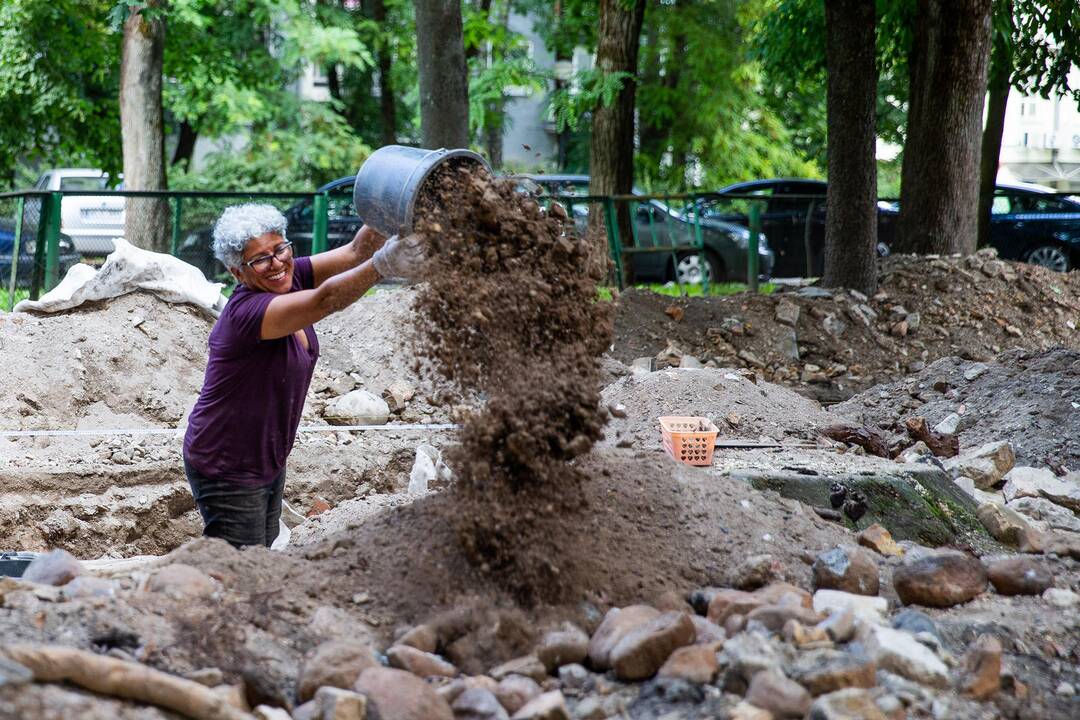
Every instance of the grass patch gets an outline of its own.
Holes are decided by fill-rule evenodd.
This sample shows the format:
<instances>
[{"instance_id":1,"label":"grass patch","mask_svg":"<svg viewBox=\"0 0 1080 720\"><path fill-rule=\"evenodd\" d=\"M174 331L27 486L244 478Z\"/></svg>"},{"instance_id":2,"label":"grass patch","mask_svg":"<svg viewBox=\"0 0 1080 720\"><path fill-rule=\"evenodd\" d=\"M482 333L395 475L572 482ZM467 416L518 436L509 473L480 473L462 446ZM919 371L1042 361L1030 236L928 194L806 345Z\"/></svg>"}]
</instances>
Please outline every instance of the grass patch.
<instances>
[{"instance_id":1,"label":"grass patch","mask_svg":"<svg viewBox=\"0 0 1080 720\"><path fill-rule=\"evenodd\" d=\"M13 299L7 286L0 289L0 311L4 312L8 312L14 304L29 297L29 290L17 288L14 292Z\"/></svg>"},{"instance_id":2,"label":"grass patch","mask_svg":"<svg viewBox=\"0 0 1080 720\"><path fill-rule=\"evenodd\" d=\"M680 286L672 282L666 283L638 284L634 286L635 289L644 290L671 297L699 297L705 294L701 285L691 285L685 284ZM708 296L726 296L746 292L748 286L744 283L730 282L710 284L708 290ZM601 300L612 300L614 287L599 287L599 296ZM759 294L771 294L778 287L772 283L760 283L759 288Z\"/></svg>"}]
</instances>

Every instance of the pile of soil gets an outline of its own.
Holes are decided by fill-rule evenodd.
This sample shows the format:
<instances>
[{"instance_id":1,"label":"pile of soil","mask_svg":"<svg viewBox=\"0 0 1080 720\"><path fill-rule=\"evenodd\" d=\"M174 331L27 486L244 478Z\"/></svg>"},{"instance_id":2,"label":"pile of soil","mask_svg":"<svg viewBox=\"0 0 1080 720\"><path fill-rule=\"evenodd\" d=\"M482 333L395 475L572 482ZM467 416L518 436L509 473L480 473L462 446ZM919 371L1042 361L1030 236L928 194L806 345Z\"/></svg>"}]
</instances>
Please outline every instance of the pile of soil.
<instances>
[{"instance_id":1,"label":"pile of soil","mask_svg":"<svg viewBox=\"0 0 1080 720\"><path fill-rule=\"evenodd\" d=\"M908 417L923 416L932 426L954 412L960 416L958 431L962 451L990 442L1008 440L1014 450L1017 464L1038 467L1080 469L1080 352L1061 348L1045 351L1010 350L985 363L968 361L955 357L942 358L919 372L894 383L879 386L830 408L828 414L903 434Z\"/></svg>"},{"instance_id":2,"label":"pile of soil","mask_svg":"<svg viewBox=\"0 0 1080 720\"><path fill-rule=\"evenodd\" d=\"M766 379L795 387L799 392L826 403L841 401L878 383L891 382L942 357L955 356L982 362L1007 349L1045 350L1058 345L1080 351L1080 272L1058 274L1040 267L997 259L992 248L966 257L894 256L883 259L879 272L879 292L869 299L859 293L810 287L797 289L781 288L771 295L671 298L640 290L626 290L618 298L613 355L625 364L643 356L656 357L660 366L681 364L685 355L709 365L747 367L761 371Z\"/></svg>"},{"instance_id":3,"label":"pile of soil","mask_svg":"<svg viewBox=\"0 0 1080 720\"><path fill-rule=\"evenodd\" d=\"M568 462L587 452L600 436L605 417L598 404L599 357L610 339L610 306L595 302L599 275L580 271L590 253L586 242L569 234L565 216L547 215L535 201L517 192L513 182L495 180L487 171L471 163L448 163L442 166L427 180L417 203L415 232L426 245L428 257L424 286L415 301L417 319L415 347L428 372L448 380L461 394L483 396L483 406L464 417L457 447L449 449L448 463L457 475L451 492L457 504L451 513L467 551L481 569L505 580L524 602L560 597L560 559L550 546L551 523L577 503L579 474Z\"/></svg>"}]
</instances>

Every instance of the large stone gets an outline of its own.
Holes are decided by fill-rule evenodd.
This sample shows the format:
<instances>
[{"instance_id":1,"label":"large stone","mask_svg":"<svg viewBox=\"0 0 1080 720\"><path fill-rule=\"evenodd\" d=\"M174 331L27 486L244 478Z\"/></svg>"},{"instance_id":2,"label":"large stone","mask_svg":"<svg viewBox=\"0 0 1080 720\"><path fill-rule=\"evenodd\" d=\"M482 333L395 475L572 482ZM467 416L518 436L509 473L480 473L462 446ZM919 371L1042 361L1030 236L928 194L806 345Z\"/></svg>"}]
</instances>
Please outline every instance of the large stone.
<instances>
[{"instance_id":1,"label":"large stone","mask_svg":"<svg viewBox=\"0 0 1080 720\"><path fill-rule=\"evenodd\" d=\"M314 697L314 701L318 709L320 720L365 720L367 716L367 697L355 692L335 687L326 686L319 688Z\"/></svg>"},{"instance_id":2,"label":"large stone","mask_svg":"<svg viewBox=\"0 0 1080 720\"><path fill-rule=\"evenodd\" d=\"M705 618L698 615L692 615L691 618L695 627L695 644L710 644L719 642L722 643L726 638L726 634L723 628Z\"/></svg>"},{"instance_id":3,"label":"large stone","mask_svg":"<svg viewBox=\"0 0 1080 720\"><path fill-rule=\"evenodd\" d=\"M611 668L610 655L615 645L634 629L660 615L659 611L648 605L633 605L622 608L612 608L608 612L590 640L588 648L588 656L591 667L599 672Z\"/></svg>"},{"instance_id":4,"label":"large stone","mask_svg":"<svg viewBox=\"0 0 1080 720\"><path fill-rule=\"evenodd\" d=\"M336 397L327 403L323 411L323 416L331 425L383 425L389 420L390 408L384 399L365 390L357 389L340 396Z\"/></svg>"},{"instance_id":5,"label":"large stone","mask_svg":"<svg viewBox=\"0 0 1080 720\"><path fill-rule=\"evenodd\" d=\"M749 557L741 562L732 573L732 585L737 589L747 591L755 590L777 580L782 580L784 573L784 565L772 555L764 554Z\"/></svg>"},{"instance_id":6,"label":"large stone","mask_svg":"<svg viewBox=\"0 0 1080 720\"><path fill-rule=\"evenodd\" d=\"M711 683L715 678L720 668L716 656L720 643L705 645L697 644L676 649L660 668L658 672L659 677L679 678L690 682L702 684Z\"/></svg>"},{"instance_id":7,"label":"large stone","mask_svg":"<svg viewBox=\"0 0 1080 720\"><path fill-rule=\"evenodd\" d=\"M907 608L891 617L890 627L916 635L927 633L940 640L941 635L937 625L928 614L912 608Z\"/></svg>"},{"instance_id":8,"label":"large stone","mask_svg":"<svg viewBox=\"0 0 1080 720\"><path fill-rule=\"evenodd\" d=\"M1055 607L1064 608L1076 607L1080 603L1080 594L1070 590L1062 588L1049 588L1043 592L1042 598Z\"/></svg>"},{"instance_id":9,"label":"large stone","mask_svg":"<svg viewBox=\"0 0 1080 720\"><path fill-rule=\"evenodd\" d=\"M818 555L812 567L814 585L815 589L833 589L855 594L875 596L879 592L879 578L877 564L872 555L861 548L849 546L833 548Z\"/></svg>"},{"instance_id":10,"label":"large stone","mask_svg":"<svg viewBox=\"0 0 1080 720\"><path fill-rule=\"evenodd\" d=\"M804 687L776 671L764 671L753 675L745 699L752 704L768 711L776 718L803 718L811 705L811 695Z\"/></svg>"},{"instance_id":11,"label":"large stone","mask_svg":"<svg viewBox=\"0 0 1080 720\"><path fill-rule=\"evenodd\" d=\"M396 644L412 647L427 653L435 653L438 646L438 635L434 628L429 625L423 624L412 628L399 638Z\"/></svg>"},{"instance_id":12,"label":"large stone","mask_svg":"<svg viewBox=\"0 0 1080 720\"><path fill-rule=\"evenodd\" d=\"M812 607L811 593L799 587L786 582L774 582L753 592L753 597L759 599L763 604L782 605L800 605L808 609Z\"/></svg>"},{"instance_id":13,"label":"large stone","mask_svg":"<svg viewBox=\"0 0 1080 720\"><path fill-rule=\"evenodd\" d=\"M1039 595L1053 585L1053 575L1043 562L1027 557L1010 557L988 563L987 572L989 579L997 592L1003 595Z\"/></svg>"},{"instance_id":14,"label":"large stone","mask_svg":"<svg viewBox=\"0 0 1080 720\"><path fill-rule=\"evenodd\" d=\"M821 615L800 605L766 605L755 609L747 615L747 622L756 621L760 623L771 632L780 632L787 622L794 620L803 625L814 626L823 619Z\"/></svg>"},{"instance_id":15,"label":"large stone","mask_svg":"<svg viewBox=\"0 0 1080 720\"><path fill-rule=\"evenodd\" d=\"M453 678L458 674L457 667L435 654L422 651L412 647L398 644L390 647L386 652L387 659L391 667L408 671L420 677L427 677L432 676Z\"/></svg>"},{"instance_id":16,"label":"large stone","mask_svg":"<svg viewBox=\"0 0 1080 720\"><path fill-rule=\"evenodd\" d=\"M831 649L819 649L800 654L788 668L788 673L791 678L802 685L814 696L830 693L840 689L855 687L867 688L875 686L876 662L870 657L861 653L852 653Z\"/></svg>"},{"instance_id":17,"label":"large stone","mask_svg":"<svg viewBox=\"0 0 1080 720\"><path fill-rule=\"evenodd\" d=\"M875 661L879 667L919 683L936 687L946 687L948 683L948 669L933 651L905 632L881 626L866 626L868 630L864 643L867 652Z\"/></svg>"},{"instance_id":18,"label":"large stone","mask_svg":"<svg viewBox=\"0 0 1080 720\"><path fill-rule=\"evenodd\" d=\"M725 641L723 645L723 653L732 672L747 685L756 673L767 670L778 669L780 662L780 656L775 646L767 639L755 633L743 632Z\"/></svg>"},{"instance_id":19,"label":"large stone","mask_svg":"<svg viewBox=\"0 0 1080 720\"><path fill-rule=\"evenodd\" d=\"M481 688L466 689L453 701L452 708L455 720L509 720L509 714L492 692Z\"/></svg>"},{"instance_id":20,"label":"large stone","mask_svg":"<svg viewBox=\"0 0 1080 720\"><path fill-rule=\"evenodd\" d=\"M961 692L977 700L987 700L998 692L1001 686L1002 646L999 640L991 635L985 634L979 636L966 652L962 662L963 670L959 685Z\"/></svg>"},{"instance_id":21,"label":"large stone","mask_svg":"<svg viewBox=\"0 0 1080 720\"><path fill-rule=\"evenodd\" d=\"M297 682L297 695L301 702L311 699L320 686L328 686L346 689L351 689L362 671L378 664L374 652L370 646L365 643L354 641L332 640L318 646L308 653L301 666Z\"/></svg>"},{"instance_id":22,"label":"large stone","mask_svg":"<svg viewBox=\"0 0 1080 720\"><path fill-rule=\"evenodd\" d=\"M0 690L6 687L27 684L33 681L34 677L33 671L22 665L1 655L0 656Z\"/></svg>"},{"instance_id":23,"label":"large stone","mask_svg":"<svg viewBox=\"0 0 1080 720\"><path fill-rule=\"evenodd\" d=\"M1015 456L1009 441L999 441L985 444L977 448L945 461L945 466L957 477L966 477L972 479L976 487L982 490L987 490L999 484L1004 476L1012 469L1015 463Z\"/></svg>"},{"instance_id":24,"label":"large stone","mask_svg":"<svg viewBox=\"0 0 1080 720\"><path fill-rule=\"evenodd\" d=\"M882 555L891 556L902 556L904 552L902 547L895 542L888 530L879 524L875 523L859 532L857 539L859 544L873 550Z\"/></svg>"},{"instance_id":25,"label":"large stone","mask_svg":"<svg viewBox=\"0 0 1080 720\"><path fill-rule=\"evenodd\" d=\"M982 504L978 509L976 515L990 534L996 539L1008 545L1015 547L1019 546L1024 535L1033 529L1031 525L1023 515L1004 505L990 502Z\"/></svg>"},{"instance_id":26,"label":"large stone","mask_svg":"<svg viewBox=\"0 0 1080 720\"><path fill-rule=\"evenodd\" d=\"M744 700L735 705L727 716L728 720L773 720L772 714L766 710L758 707Z\"/></svg>"},{"instance_id":27,"label":"large stone","mask_svg":"<svg viewBox=\"0 0 1080 720\"><path fill-rule=\"evenodd\" d=\"M709 602L707 614L707 619L723 627L729 617L733 615L746 615L752 610L766 603L761 597L753 593L739 590L721 590L713 595Z\"/></svg>"},{"instance_id":28,"label":"large stone","mask_svg":"<svg viewBox=\"0 0 1080 720\"><path fill-rule=\"evenodd\" d=\"M834 642L841 643L847 642L853 637L855 630L856 615L853 609L845 609L829 615L817 625L817 628L824 632L828 638Z\"/></svg>"},{"instance_id":29,"label":"large stone","mask_svg":"<svg viewBox=\"0 0 1080 720\"><path fill-rule=\"evenodd\" d=\"M888 720L885 714L878 708L871 693L865 689L851 688L830 693L817 698L811 707L807 716L807 720Z\"/></svg>"},{"instance_id":30,"label":"large stone","mask_svg":"<svg viewBox=\"0 0 1080 720\"><path fill-rule=\"evenodd\" d=\"M626 635L612 650L610 656L611 664L617 677L622 680L630 681L647 679L655 674L675 649L692 644L695 637L695 629L689 614L681 612L667 612L636 628Z\"/></svg>"},{"instance_id":31,"label":"large stone","mask_svg":"<svg viewBox=\"0 0 1080 720\"><path fill-rule=\"evenodd\" d=\"M511 675L521 675L532 679L537 682L542 682L548 675L546 667L534 654L524 656L512 659L492 669L488 674L496 680L500 680Z\"/></svg>"},{"instance_id":32,"label":"large stone","mask_svg":"<svg viewBox=\"0 0 1080 720\"><path fill-rule=\"evenodd\" d=\"M423 680L408 672L396 669L379 667L369 667L362 672L356 682L354 689L368 697L370 703L375 704L380 720L455 720L450 706L436 691Z\"/></svg>"},{"instance_id":33,"label":"large stone","mask_svg":"<svg viewBox=\"0 0 1080 720\"><path fill-rule=\"evenodd\" d=\"M583 630L572 624L566 622L560 629L549 632L545 634L535 652L538 658L550 672L565 664L584 662L588 654L589 637Z\"/></svg>"},{"instance_id":34,"label":"large stone","mask_svg":"<svg viewBox=\"0 0 1080 720\"><path fill-rule=\"evenodd\" d=\"M173 563L158 570L147 582L146 591L161 593L176 599L196 597L206 597L214 593L216 589L214 581L204 572L194 567L181 563Z\"/></svg>"},{"instance_id":35,"label":"large stone","mask_svg":"<svg viewBox=\"0 0 1080 720\"><path fill-rule=\"evenodd\" d=\"M909 562L896 569L893 575L894 588L904 604L917 604L935 607L949 607L969 601L984 591L987 583L987 572L978 559L960 552L944 551Z\"/></svg>"},{"instance_id":36,"label":"large stone","mask_svg":"<svg viewBox=\"0 0 1080 720\"><path fill-rule=\"evenodd\" d=\"M530 678L520 675L510 675L499 682L494 694L508 713L513 714L531 700L543 692L539 684Z\"/></svg>"},{"instance_id":37,"label":"large stone","mask_svg":"<svg viewBox=\"0 0 1080 720\"><path fill-rule=\"evenodd\" d=\"M1021 466L1015 468L1005 476L1006 483L1003 491L1007 502L1011 503L1016 499L1022 497L1042 497L1075 512L1080 512L1080 473L1074 472L1060 478L1049 470Z\"/></svg>"},{"instance_id":38,"label":"large stone","mask_svg":"<svg viewBox=\"0 0 1080 720\"><path fill-rule=\"evenodd\" d=\"M830 615L849 610L854 613L856 617L864 618L873 622L880 622L888 609L888 602L884 597L875 596L859 595L836 590L819 590L813 594L813 608L816 612Z\"/></svg>"},{"instance_id":39,"label":"large stone","mask_svg":"<svg viewBox=\"0 0 1080 720\"><path fill-rule=\"evenodd\" d=\"M782 298L776 305L774 313L776 321L790 327L796 327L800 313L800 306L794 302L786 298Z\"/></svg>"},{"instance_id":40,"label":"large stone","mask_svg":"<svg viewBox=\"0 0 1080 720\"><path fill-rule=\"evenodd\" d=\"M530 701L511 716L513 720L570 720L570 713L562 693L558 691L552 691L540 695Z\"/></svg>"},{"instance_id":41,"label":"large stone","mask_svg":"<svg viewBox=\"0 0 1080 720\"><path fill-rule=\"evenodd\" d=\"M1018 497L1006 506L1035 521L1045 523L1048 528L1080 533L1080 516L1067 508L1041 497Z\"/></svg>"},{"instance_id":42,"label":"large stone","mask_svg":"<svg viewBox=\"0 0 1080 720\"><path fill-rule=\"evenodd\" d=\"M54 586L61 586L65 585L81 574L82 568L80 562L65 550L58 549L39 555L33 559L25 569L22 575L23 580L40 584Z\"/></svg>"}]
</instances>

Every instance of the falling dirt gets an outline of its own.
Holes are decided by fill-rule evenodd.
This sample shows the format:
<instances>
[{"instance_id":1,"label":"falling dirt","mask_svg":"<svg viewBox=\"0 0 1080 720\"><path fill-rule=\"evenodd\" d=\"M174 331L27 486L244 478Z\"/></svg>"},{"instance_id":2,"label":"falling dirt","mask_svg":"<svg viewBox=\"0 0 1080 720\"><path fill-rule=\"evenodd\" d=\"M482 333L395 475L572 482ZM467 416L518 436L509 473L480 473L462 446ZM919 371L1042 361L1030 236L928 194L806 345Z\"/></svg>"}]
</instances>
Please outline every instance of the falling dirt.
<instances>
[{"instance_id":1,"label":"falling dirt","mask_svg":"<svg viewBox=\"0 0 1080 720\"><path fill-rule=\"evenodd\" d=\"M426 240L429 251L428 283L417 298L417 351L429 370L452 382L464 394L478 393L485 398L482 408L465 417L458 446L448 456L458 478L453 490L459 506L452 511L463 543L481 570L502 578L523 602L558 599L560 568L549 550L549 523L580 503L579 472L568 463L588 451L601 436L605 417L599 406L599 356L611 341L611 307L596 301L598 278L579 271L589 253L587 243L571 234L564 218L545 214L533 200L516 192L512 183L500 182L471 166L446 164L429 178L418 203L416 231Z\"/></svg>"}]
</instances>

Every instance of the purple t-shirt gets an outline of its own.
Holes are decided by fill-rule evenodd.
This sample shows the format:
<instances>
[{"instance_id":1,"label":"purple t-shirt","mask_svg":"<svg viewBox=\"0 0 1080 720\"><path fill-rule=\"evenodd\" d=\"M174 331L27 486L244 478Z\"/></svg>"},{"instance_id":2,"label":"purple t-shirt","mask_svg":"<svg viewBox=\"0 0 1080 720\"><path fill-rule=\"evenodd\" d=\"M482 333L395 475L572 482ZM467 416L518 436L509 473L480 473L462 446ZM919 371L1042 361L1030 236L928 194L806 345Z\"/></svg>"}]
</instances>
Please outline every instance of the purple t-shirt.
<instances>
[{"instance_id":1,"label":"purple t-shirt","mask_svg":"<svg viewBox=\"0 0 1080 720\"><path fill-rule=\"evenodd\" d=\"M183 447L184 457L191 466L205 476L253 488L269 484L280 474L292 449L319 350L319 344L313 327L304 328L310 348L305 348L294 334L271 340L260 340L261 325L266 308L276 294L238 285L209 335L209 357L202 389L190 416ZM295 259L291 292L314 288L314 279L310 257Z\"/></svg>"}]
</instances>

